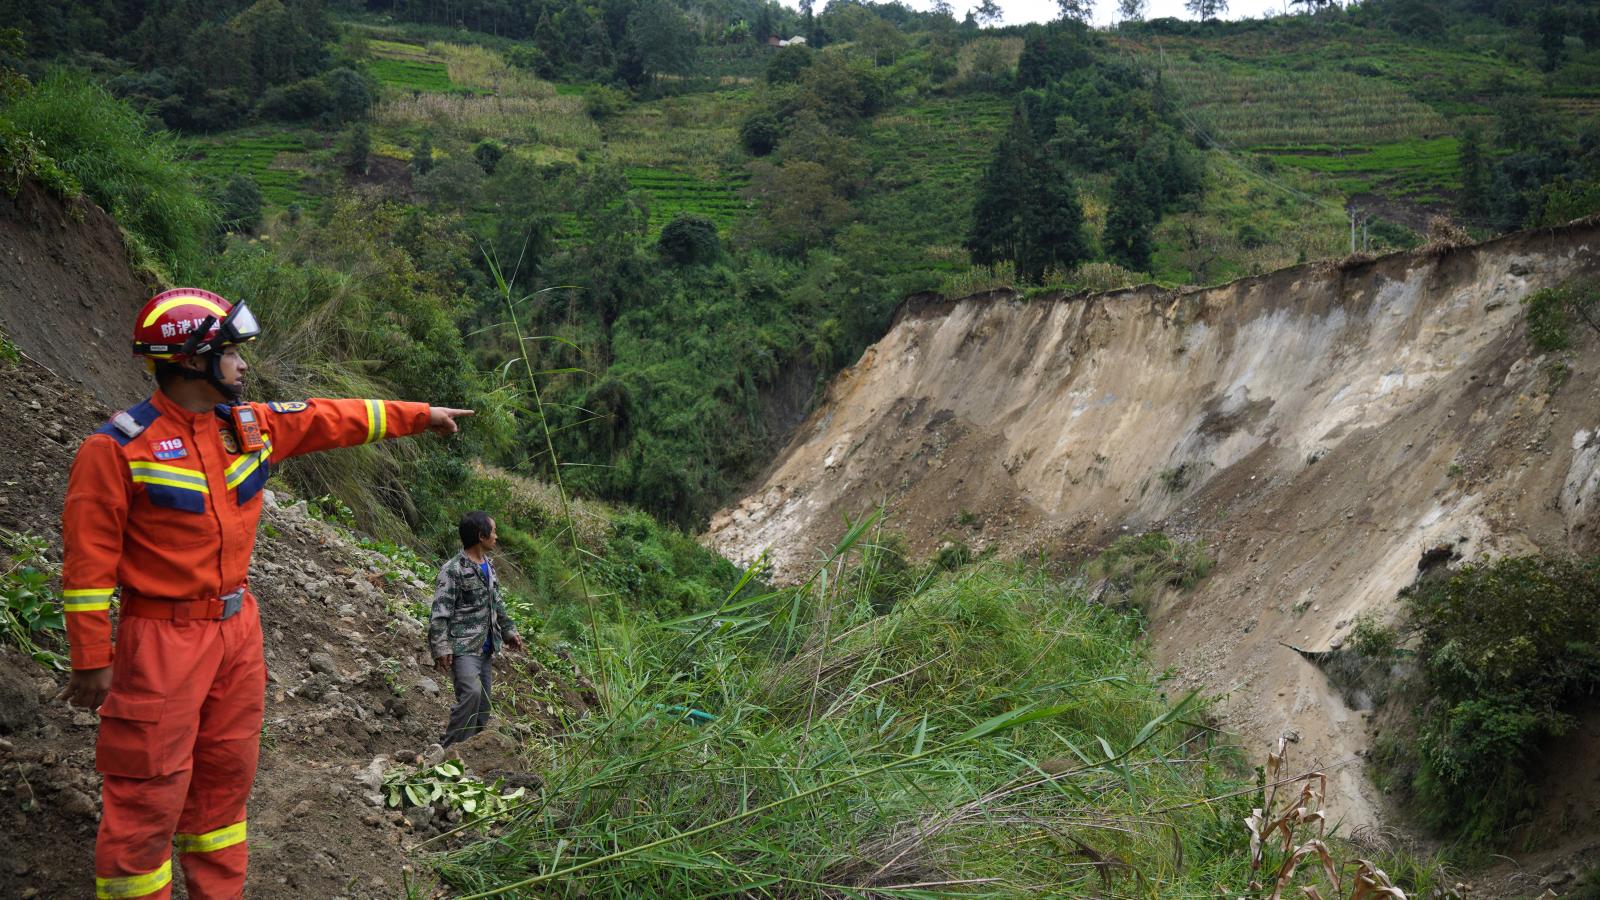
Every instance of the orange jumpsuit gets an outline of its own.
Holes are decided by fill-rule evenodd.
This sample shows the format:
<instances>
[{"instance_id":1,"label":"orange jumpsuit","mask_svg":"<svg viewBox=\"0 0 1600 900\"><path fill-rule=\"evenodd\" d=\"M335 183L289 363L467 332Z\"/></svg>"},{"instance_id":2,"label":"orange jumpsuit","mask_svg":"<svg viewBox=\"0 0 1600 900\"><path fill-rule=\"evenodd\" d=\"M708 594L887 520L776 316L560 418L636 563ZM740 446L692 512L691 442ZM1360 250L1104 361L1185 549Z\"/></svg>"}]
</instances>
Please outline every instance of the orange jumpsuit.
<instances>
[{"instance_id":1,"label":"orange jumpsuit","mask_svg":"<svg viewBox=\"0 0 1600 900\"><path fill-rule=\"evenodd\" d=\"M82 443L70 474L64 513L63 599L73 669L113 668L111 690L102 707L96 763L103 777L103 810L95 853L97 898L168 898L174 838L193 899L242 897L247 860L245 807L258 762L266 673L256 599L244 589L262 504L261 491L273 463L295 455L421 432L429 423L428 404L367 400L312 400L301 403L252 403L266 446L253 454L241 452L227 407L195 414L160 393L116 418ZM109 607L119 586L121 608L114 652ZM221 598L242 591L229 605ZM222 619L228 605L239 611Z\"/></svg>"}]
</instances>

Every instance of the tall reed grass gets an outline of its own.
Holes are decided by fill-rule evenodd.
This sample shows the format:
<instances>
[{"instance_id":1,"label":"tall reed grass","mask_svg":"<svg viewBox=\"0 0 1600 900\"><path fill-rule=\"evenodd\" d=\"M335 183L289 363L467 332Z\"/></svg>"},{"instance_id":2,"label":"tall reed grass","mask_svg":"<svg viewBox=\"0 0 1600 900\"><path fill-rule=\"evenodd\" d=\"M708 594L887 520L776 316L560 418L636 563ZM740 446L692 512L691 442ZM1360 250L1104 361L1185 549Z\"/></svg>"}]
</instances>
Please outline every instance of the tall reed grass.
<instances>
[{"instance_id":1,"label":"tall reed grass","mask_svg":"<svg viewBox=\"0 0 1600 900\"><path fill-rule=\"evenodd\" d=\"M854 526L808 584L787 590L756 592L747 577L717 609L659 624L611 623L601 645L632 648L627 654L589 654L586 663L608 669L609 709L535 752L550 763L542 796L488 827L488 834L430 858L439 876L463 896L889 896L1069 894L1149 896L1221 876L1247 879L1242 806L1230 830L1221 825L1228 802L1207 800L1243 786L1229 774L1229 753L1199 721L1196 699L1170 697L1143 658L1136 620L1024 567L989 562L943 577L914 580L887 613L877 615L858 563L873 548L870 519ZM685 708L713 714L707 725L688 724Z\"/></svg>"}]
</instances>

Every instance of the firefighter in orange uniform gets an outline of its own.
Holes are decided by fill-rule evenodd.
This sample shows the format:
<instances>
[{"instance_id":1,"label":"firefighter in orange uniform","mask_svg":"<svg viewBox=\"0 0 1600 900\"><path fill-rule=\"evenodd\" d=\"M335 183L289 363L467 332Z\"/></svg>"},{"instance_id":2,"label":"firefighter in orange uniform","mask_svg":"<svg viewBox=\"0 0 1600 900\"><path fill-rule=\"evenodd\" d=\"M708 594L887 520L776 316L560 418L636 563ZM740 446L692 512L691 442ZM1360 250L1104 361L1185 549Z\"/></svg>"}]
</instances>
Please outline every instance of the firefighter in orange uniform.
<instances>
[{"instance_id":1,"label":"firefighter in orange uniform","mask_svg":"<svg viewBox=\"0 0 1600 900\"><path fill-rule=\"evenodd\" d=\"M202 290L176 289L151 298L135 320L133 351L146 359L160 386L149 400L118 414L81 444L70 475L65 505L63 593L73 672L62 696L70 703L101 711L96 766L103 775L103 808L95 854L97 898L169 898L174 843L193 899L242 897L247 861L245 809L258 762L266 673L257 603L246 582L269 467L290 456L429 431L450 434L470 411L397 401L316 399L292 403L245 403L239 399L247 366L237 349L260 331L248 308ZM110 607L120 587L119 624L113 649Z\"/></svg>"}]
</instances>

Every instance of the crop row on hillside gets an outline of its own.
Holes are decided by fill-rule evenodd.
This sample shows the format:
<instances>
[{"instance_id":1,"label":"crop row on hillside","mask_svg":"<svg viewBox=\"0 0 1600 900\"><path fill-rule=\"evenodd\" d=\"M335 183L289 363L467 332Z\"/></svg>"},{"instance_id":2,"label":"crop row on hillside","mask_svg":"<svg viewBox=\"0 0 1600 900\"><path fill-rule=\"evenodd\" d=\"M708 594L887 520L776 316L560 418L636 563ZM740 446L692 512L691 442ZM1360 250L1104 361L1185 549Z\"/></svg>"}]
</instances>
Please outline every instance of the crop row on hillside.
<instances>
[{"instance_id":1,"label":"crop row on hillside","mask_svg":"<svg viewBox=\"0 0 1600 900\"><path fill-rule=\"evenodd\" d=\"M460 132L465 136L494 136L503 140L541 142L561 147L582 148L599 146L599 130L583 111L581 99L563 96L529 97L423 93L419 95L393 96L381 101L374 110L374 122L386 128L431 130L440 134Z\"/></svg>"},{"instance_id":2,"label":"crop row on hillside","mask_svg":"<svg viewBox=\"0 0 1600 900\"><path fill-rule=\"evenodd\" d=\"M267 133L252 131L222 136L189 145L188 154L199 173L220 183L235 175L244 175L255 181L261 190L264 201L270 205L280 207L295 205L314 207L320 203L321 197L305 188L304 182L312 170L305 138L301 135L274 130Z\"/></svg>"},{"instance_id":3,"label":"crop row on hillside","mask_svg":"<svg viewBox=\"0 0 1600 900\"><path fill-rule=\"evenodd\" d=\"M864 204L865 217L875 225L905 236L910 243L926 246L959 244L965 237L977 182L1009 120L1011 104L1006 98L986 93L946 98L930 98L916 105L878 118L863 147L871 167L875 192Z\"/></svg>"},{"instance_id":4,"label":"crop row on hillside","mask_svg":"<svg viewBox=\"0 0 1600 900\"><path fill-rule=\"evenodd\" d=\"M748 203L739 196L738 190L749 177L742 173L715 181L705 180L692 175L670 170L645 167L629 167L626 171L629 184L649 195L650 222L653 234L678 215L697 215L709 219L725 233L748 208Z\"/></svg>"},{"instance_id":5,"label":"crop row on hillside","mask_svg":"<svg viewBox=\"0 0 1600 900\"><path fill-rule=\"evenodd\" d=\"M1161 76L1191 122L1220 142L1236 148L1294 145L1364 145L1435 137L1449 130L1445 120L1390 80L1327 67L1281 68L1244 64L1219 55L1197 52L1164 54L1153 62L1161 67Z\"/></svg>"},{"instance_id":6,"label":"crop row on hillside","mask_svg":"<svg viewBox=\"0 0 1600 900\"><path fill-rule=\"evenodd\" d=\"M1339 189L1347 193L1357 193L1381 189L1384 193L1424 200L1439 200L1439 192L1456 189L1460 182L1459 141L1452 136L1427 140L1414 140L1391 144L1342 148L1262 148L1276 163L1332 176Z\"/></svg>"}]
</instances>

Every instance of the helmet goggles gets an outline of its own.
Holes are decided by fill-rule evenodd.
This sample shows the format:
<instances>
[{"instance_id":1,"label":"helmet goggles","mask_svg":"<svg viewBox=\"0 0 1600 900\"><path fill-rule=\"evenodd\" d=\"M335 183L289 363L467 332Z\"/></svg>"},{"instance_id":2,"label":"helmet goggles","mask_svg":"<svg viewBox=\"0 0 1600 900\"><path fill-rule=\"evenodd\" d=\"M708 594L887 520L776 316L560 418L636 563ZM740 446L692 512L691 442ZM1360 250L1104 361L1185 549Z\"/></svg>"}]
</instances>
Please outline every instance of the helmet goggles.
<instances>
[{"instance_id":1,"label":"helmet goggles","mask_svg":"<svg viewBox=\"0 0 1600 900\"><path fill-rule=\"evenodd\" d=\"M194 330L179 351L179 355L191 357L208 353L227 346L245 343L259 336L260 326L245 302L241 302L233 306L214 331L212 326L217 317L208 315L199 327Z\"/></svg>"}]
</instances>

